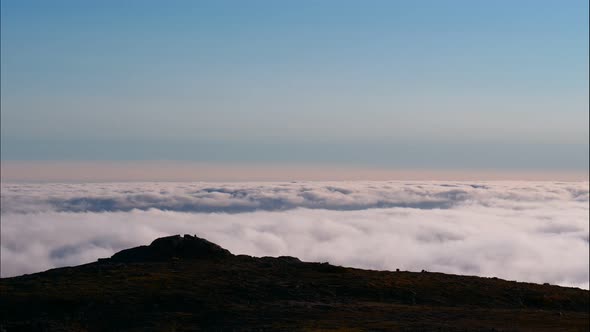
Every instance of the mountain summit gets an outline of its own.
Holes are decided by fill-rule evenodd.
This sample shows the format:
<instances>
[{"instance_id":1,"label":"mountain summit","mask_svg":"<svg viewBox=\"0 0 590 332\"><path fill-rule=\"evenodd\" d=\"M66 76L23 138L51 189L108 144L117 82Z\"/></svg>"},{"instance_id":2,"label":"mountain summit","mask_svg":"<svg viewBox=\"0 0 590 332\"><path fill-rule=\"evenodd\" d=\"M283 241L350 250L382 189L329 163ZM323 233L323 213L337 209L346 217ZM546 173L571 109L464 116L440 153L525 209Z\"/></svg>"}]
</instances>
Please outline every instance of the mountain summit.
<instances>
[{"instance_id":1,"label":"mountain summit","mask_svg":"<svg viewBox=\"0 0 590 332\"><path fill-rule=\"evenodd\" d=\"M155 239L149 246L142 246L121 251L111 257L112 262L128 262L126 263L136 262L165 261L173 259L199 259L206 258L210 259L227 257L232 255L229 251L223 248L218 245L196 236L185 234L184 237L177 235Z\"/></svg>"}]
</instances>

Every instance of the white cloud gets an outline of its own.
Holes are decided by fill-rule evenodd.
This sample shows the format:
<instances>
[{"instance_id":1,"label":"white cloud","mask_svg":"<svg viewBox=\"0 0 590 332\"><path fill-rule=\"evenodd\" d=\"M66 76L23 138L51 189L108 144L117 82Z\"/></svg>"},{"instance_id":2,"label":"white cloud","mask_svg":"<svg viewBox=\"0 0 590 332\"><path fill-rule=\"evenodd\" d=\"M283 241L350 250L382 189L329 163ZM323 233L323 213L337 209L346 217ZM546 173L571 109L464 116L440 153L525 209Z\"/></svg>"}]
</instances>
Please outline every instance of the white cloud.
<instances>
[{"instance_id":1,"label":"white cloud","mask_svg":"<svg viewBox=\"0 0 590 332\"><path fill-rule=\"evenodd\" d=\"M90 184L2 184L2 213L33 213L50 211L79 212L128 211L134 209L155 209L185 212L221 212L234 213L265 210L270 211L279 211L297 208L340 210L359 210L372 208L409 207L421 209L446 209L472 203L488 206L502 206L508 208L540 204L562 204L566 202L588 202L588 183L510 182L473 183L458 182L351 182L240 183L112 183Z\"/></svg>"},{"instance_id":2,"label":"white cloud","mask_svg":"<svg viewBox=\"0 0 590 332\"><path fill-rule=\"evenodd\" d=\"M308 261L328 261L334 264L375 269L427 270L461 274L492 276L521 281L546 282L588 288L589 270L588 183L510 182L464 183L420 182L301 182L297 183L220 183L6 184L2 185L2 203L1 264L3 277L35 272L58 266L81 264L111 255L118 250L150 242L157 237L177 233L197 234L219 244L233 252L262 256L292 255Z\"/></svg>"}]
</instances>

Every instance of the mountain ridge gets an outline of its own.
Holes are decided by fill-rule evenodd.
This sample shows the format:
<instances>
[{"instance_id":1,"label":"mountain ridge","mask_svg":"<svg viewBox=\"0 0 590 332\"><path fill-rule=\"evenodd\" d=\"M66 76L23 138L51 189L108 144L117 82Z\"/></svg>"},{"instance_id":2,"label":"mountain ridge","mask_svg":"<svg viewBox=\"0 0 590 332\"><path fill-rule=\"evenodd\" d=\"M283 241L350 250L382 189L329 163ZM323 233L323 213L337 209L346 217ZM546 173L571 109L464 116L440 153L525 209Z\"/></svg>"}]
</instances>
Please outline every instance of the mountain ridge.
<instances>
[{"instance_id":1,"label":"mountain ridge","mask_svg":"<svg viewBox=\"0 0 590 332\"><path fill-rule=\"evenodd\" d=\"M354 330L435 331L588 331L589 291L581 289L510 281L494 278L453 275L432 272L384 271L365 270L320 263L303 262L294 257L255 257L234 254L212 242L190 235L175 235L154 240L150 245L126 249L97 262L0 280L0 324L6 331L56 329L65 331L144 330L308 330L336 330L344 328Z\"/></svg>"}]
</instances>

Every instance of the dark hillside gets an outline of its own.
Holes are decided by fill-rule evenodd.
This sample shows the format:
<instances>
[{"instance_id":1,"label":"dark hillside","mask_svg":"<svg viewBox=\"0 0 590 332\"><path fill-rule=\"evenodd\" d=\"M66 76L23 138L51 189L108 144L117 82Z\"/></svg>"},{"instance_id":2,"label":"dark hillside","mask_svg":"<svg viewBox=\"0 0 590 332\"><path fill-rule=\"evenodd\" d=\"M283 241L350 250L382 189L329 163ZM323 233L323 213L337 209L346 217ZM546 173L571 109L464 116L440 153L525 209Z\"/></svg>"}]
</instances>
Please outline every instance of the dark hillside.
<instances>
[{"instance_id":1,"label":"dark hillside","mask_svg":"<svg viewBox=\"0 0 590 332\"><path fill-rule=\"evenodd\" d=\"M498 279L430 273L371 271L335 266L325 263L306 263L292 257L260 258L232 254L219 246L197 237L185 235L157 239L150 245L124 250L107 259L81 266L55 269L41 273L0 280L0 320L3 331L57 330L62 331L165 331L318 330L469 331L589 331L589 292L581 289L507 281Z\"/></svg>"}]
</instances>

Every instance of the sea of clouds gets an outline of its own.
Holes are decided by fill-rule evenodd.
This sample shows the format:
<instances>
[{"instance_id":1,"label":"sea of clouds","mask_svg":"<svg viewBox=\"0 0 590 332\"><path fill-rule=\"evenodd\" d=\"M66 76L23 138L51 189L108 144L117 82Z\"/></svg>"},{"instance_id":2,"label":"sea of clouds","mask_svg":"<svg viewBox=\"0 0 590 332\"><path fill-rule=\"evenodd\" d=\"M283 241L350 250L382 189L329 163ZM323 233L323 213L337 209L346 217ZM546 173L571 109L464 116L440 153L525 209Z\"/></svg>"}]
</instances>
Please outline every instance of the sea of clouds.
<instances>
[{"instance_id":1,"label":"sea of clouds","mask_svg":"<svg viewBox=\"0 0 590 332\"><path fill-rule=\"evenodd\" d=\"M498 277L506 279L589 288L589 182L352 182L220 183L91 183L67 184L3 183L1 199L1 276L6 277L41 271L49 268L87 263L126 248L148 243L157 237L181 233L196 234L239 254L262 256L292 255L307 261L320 261L340 265L383 270L437 271L449 273Z\"/></svg>"}]
</instances>

